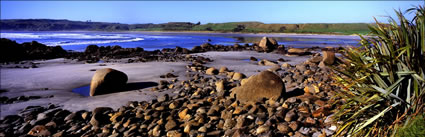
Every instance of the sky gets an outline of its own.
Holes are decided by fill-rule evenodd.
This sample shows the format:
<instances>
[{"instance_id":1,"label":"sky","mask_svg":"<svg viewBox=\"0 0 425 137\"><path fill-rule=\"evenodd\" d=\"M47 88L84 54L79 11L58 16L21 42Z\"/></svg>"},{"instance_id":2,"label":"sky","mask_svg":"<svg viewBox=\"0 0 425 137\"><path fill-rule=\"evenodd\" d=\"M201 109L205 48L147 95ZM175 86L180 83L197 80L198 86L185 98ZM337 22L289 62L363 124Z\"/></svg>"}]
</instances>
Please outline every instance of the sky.
<instances>
[{"instance_id":1,"label":"sky","mask_svg":"<svg viewBox=\"0 0 425 137\"><path fill-rule=\"evenodd\" d=\"M424 1L417 1L120 1L122 2L114 1L1 1L1 19L64 19L82 21L90 20L92 21L125 23L129 24L144 23L188 22L195 23L199 21L203 24L208 23L237 22L242 21L257 21L267 23L374 23L373 16L382 22L387 22L386 16L391 16L395 17L394 9L400 9L403 11L415 5L424 5ZM407 15L412 18L413 14Z\"/></svg>"}]
</instances>

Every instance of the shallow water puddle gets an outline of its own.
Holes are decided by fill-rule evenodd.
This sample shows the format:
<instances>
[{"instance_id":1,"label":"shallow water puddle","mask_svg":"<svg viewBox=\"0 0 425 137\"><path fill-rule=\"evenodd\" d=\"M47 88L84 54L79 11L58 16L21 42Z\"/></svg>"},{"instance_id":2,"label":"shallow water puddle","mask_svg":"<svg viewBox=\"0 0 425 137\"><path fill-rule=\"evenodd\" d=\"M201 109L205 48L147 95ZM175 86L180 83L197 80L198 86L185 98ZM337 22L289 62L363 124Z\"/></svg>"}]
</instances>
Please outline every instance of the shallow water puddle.
<instances>
[{"instance_id":1,"label":"shallow water puddle","mask_svg":"<svg viewBox=\"0 0 425 137\"><path fill-rule=\"evenodd\" d=\"M121 90L113 92L107 92L110 93L121 92L125 91L140 90L146 88L152 87L154 86L158 86L158 83L154 82L135 82L131 83L127 83L125 87ZM76 88L73 89L72 92L79 94L83 96L90 96L90 85L85 85L87 86L84 86Z\"/></svg>"},{"instance_id":2,"label":"shallow water puddle","mask_svg":"<svg viewBox=\"0 0 425 137\"><path fill-rule=\"evenodd\" d=\"M72 92L77 93L83 96L90 96L90 85L86 85L88 86L84 86L76 88L73 89Z\"/></svg>"}]
</instances>

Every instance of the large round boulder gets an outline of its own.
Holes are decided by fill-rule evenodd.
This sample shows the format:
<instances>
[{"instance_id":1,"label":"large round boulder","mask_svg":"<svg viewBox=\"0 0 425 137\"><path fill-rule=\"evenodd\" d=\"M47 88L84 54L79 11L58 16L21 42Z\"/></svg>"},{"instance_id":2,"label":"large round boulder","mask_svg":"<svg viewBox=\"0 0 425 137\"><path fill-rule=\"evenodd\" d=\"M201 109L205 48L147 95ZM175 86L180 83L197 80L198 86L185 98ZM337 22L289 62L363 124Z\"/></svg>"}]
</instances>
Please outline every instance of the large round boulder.
<instances>
[{"instance_id":1,"label":"large round boulder","mask_svg":"<svg viewBox=\"0 0 425 137\"><path fill-rule=\"evenodd\" d=\"M120 71L110 68L105 68L103 69L96 70L96 71L92 78L90 88L90 96L92 96L110 93L122 90L125 86L128 79L127 75L124 73Z\"/></svg>"},{"instance_id":2,"label":"large round boulder","mask_svg":"<svg viewBox=\"0 0 425 137\"><path fill-rule=\"evenodd\" d=\"M255 102L258 101L263 98L272 99L276 100L282 96L285 92L285 86L280 77L273 73L273 72L268 71L264 71L256 75L250 77L245 81L243 85L232 89L232 93L234 97L235 96L237 100L243 103Z\"/></svg>"},{"instance_id":3,"label":"large round boulder","mask_svg":"<svg viewBox=\"0 0 425 137\"><path fill-rule=\"evenodd\" d=\"M264 37L263 37L259 43L259 47L260 47L265 51L269 52L272 51L277 48L278 44L277 41L272 38Z\"/></svg>"}]
</instances>

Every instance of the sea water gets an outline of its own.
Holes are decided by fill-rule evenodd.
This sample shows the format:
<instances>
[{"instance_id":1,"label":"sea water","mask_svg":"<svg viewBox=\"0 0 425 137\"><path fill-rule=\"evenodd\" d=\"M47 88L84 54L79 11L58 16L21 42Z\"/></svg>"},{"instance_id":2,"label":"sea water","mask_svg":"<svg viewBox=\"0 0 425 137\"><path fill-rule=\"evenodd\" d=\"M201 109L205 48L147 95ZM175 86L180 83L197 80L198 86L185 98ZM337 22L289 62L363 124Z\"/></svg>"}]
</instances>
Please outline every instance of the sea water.
<instances>
[{"instance_id":1,"label":"sea water","mask_svg":"<svg viewBox=\"0 0 425 137\"><path fill-rule=\"evenodd\" d=\"M35 41L51 46L61 46L66 50L83 51L88 45L109 46L119 45L124 48L129 48L140 47L150 51L158 49L169 48L174 48L178 46L190 49L195 46L198 46L206 42L210 42L211 44L232 45L236 43L244 44L246 43L251 44L260 41L262 37L266 36L274 38L281 44L292 47L315 47L313 46L324 47L330 46L332 47L345 46L350 45L355 47L358 43L359 37L355 36L343 36L321 35L298 35L276 34L245 34L223 33L189 33L167 32L104 32L76 31L71 32L61 31L52 32L40 31L1 31L1 38L6 38L14 40L19 43Z\"/></svg>"}]
</instances>

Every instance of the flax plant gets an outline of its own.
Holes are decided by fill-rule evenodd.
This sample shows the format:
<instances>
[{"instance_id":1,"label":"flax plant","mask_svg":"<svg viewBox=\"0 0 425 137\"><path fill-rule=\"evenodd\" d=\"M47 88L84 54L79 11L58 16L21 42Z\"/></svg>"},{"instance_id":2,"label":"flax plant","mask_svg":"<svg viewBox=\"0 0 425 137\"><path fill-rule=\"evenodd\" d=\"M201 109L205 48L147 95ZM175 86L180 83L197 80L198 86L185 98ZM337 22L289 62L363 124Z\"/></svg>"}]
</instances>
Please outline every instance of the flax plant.
<instances>
[{"instance_id":1,"label":"flax plant","mask_svg":"<svg viewBox=\"0 0 425 137\"><path fill-rule=\"evenodd\" d=\"M411 20L406 19L400 10L395 10L398 20L389 17L389 23L385 24L376 21L376 25L368 27L371 31L371 37L361 37L360 43L362 46L355 48L348 48L342 51L345 58L339 65L346 69L333 69L340 74L334 76L342 90L337 97L341 98L343 103L338 109L338 111L335 115L335 120L340 121L336 136L342 135L355 136L392 136L396 135L397 129L409 123L409 121L417 115L424 113L425 73L425 32L424 13L425 11L422 5L406 10L405 14L410 13L414 13L415 17Z\"/></svg>"}]
</instances>

